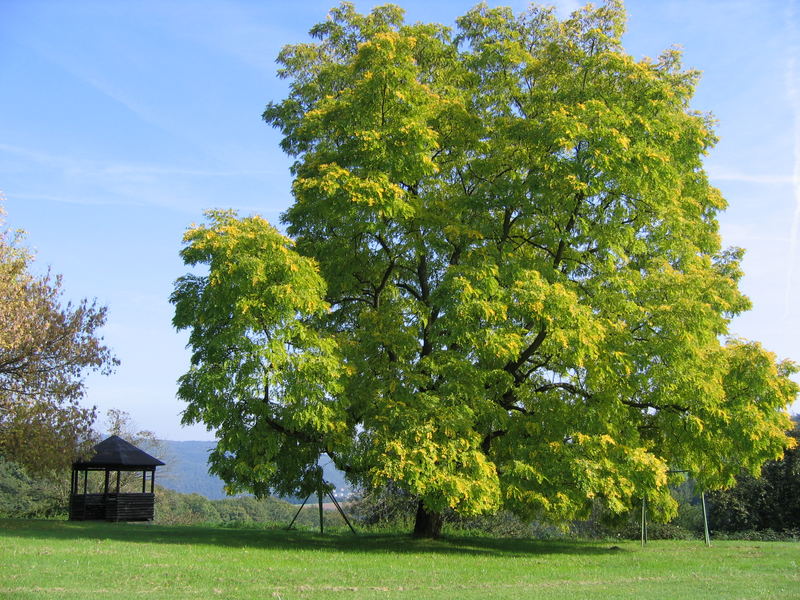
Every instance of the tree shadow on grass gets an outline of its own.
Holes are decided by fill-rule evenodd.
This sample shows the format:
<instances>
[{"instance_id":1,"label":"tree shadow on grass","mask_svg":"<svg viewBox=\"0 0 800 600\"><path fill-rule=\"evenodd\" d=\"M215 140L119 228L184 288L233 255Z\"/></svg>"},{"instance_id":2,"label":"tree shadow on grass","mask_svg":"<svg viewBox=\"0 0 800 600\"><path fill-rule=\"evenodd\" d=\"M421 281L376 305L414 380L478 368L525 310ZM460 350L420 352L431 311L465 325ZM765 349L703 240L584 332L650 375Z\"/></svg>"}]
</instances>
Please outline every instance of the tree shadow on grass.
<instances>
[{"instance_id":1,"label":"tree shadow on grass","mask_svg":"<svg viewBox=\"0 0 800 600\"><path fill-rule=\"evenodd\" d=\"M234 548L293 550L319 550L368 553L421 553L515 557L556 554L601 555L621 552L618 547L598 543L579 541L553 541L475 536L448 536L438 540L417 540L408 535L364 533L356 535L337 532L322 535L314 532L282 529L259 529L200 526L167 526L143 524L41 520L0 520L0 538L7 537L53 540L111 540L123 542L174 545L205 545Z\"/></svg>"}]
</instances>

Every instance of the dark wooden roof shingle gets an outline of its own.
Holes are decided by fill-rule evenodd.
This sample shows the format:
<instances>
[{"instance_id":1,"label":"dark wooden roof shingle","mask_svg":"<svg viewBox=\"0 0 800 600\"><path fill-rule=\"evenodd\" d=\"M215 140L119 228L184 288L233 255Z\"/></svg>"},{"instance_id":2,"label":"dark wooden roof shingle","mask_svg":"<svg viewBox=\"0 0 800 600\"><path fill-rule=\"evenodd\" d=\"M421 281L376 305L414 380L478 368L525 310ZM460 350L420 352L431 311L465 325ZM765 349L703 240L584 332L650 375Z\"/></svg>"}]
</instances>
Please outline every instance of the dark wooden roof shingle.
<instances>
[{"instance_id":1,"label":"dark wooden roof shingle","mask_svg":"<svg viewBox=\"0 0 800 600\"><path fill-rule=\"evenodd\" d=\"M166 465L165 463L155 458L116 435L112 436L94 446L95 455L89 460L80 460L75 462L73 467L78 469L95 468L146 468Z\"/></svg>"}]
</instances>

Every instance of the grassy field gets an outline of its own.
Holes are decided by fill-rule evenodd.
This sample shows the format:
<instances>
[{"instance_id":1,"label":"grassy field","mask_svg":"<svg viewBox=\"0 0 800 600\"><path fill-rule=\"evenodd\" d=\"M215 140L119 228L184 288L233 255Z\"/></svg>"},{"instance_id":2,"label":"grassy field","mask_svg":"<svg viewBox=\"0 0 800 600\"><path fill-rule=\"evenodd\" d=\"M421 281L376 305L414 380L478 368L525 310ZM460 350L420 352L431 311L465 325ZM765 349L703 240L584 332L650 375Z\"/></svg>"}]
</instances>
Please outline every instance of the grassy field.
<instances>
[{"instance_id":1,"label":"grassy field","mask_svg":"<svg viewBox=\"0 0 800 600\"><path fill-rule=\"evenodd\" d=\"M398 535L320 534L306 531L260 530L47 521L0 520L0 598L95 599L119 598L328 599L345 598L482 599L501 598L706 599L800 598L800 543L716 541L711 549L698 542L655 541L642 548L635 542L560 542L452 536L440 541L421 541Z\"/></svg>"}]
</instances>

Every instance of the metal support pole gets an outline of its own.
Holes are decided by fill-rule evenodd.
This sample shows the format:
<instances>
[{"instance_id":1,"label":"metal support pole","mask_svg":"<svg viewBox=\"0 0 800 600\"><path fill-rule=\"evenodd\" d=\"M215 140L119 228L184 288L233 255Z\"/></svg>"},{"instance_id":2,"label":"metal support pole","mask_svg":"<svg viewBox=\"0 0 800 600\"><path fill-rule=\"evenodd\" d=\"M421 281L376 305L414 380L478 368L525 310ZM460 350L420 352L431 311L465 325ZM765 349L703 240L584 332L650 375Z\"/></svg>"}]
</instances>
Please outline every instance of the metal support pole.
<instances>
[{"instance_id":1,"label":"metal support pole","mask_svg":"<svg viewBox=\"0 0 800 600\"><path fill-rule=\"evenodd\" d=\"M319 518L320 534L324 534L323 516L323 512L322 499L323 499L322 488L320 487L317 494L318 496Z\"/></svg>"},{"instance_id":2,"label":"metal support pole","mask_svg":"<svg viewBox=\"0 0 800 600\"><path fill-rule=\"evenodd\" d=\"M711 547L710 535L708 523L707 509L706 505L704 492L701 492L701 497L703 512L704 522L704 526L705 542L707 546Z\"/></svg>"},{"instance_id":3,"label":"metal support pole","mask_svg":"<svg viewBox=\"0 0 800 600\"><path fill-rule=\"evenodd\" d=\"M353 534L357 534L357 533L348 519L346 515L336 499L329 490L328 495L336 508L341 515Z\"/></svg>"},{"instance_id":4,"label":"metal support pole","mask_svg":"<svg viewBox=\"0 0 800 600\"><path fill-rule=\"evenodd\" d=\"M311 495L307 496L294 516L287 529L288 530L292 529L292 527L298 516L310 497L310 496Z\"/></svg>"},{"instance_id":5,"label":"metal support pole","mask_svg":"<svg viewBox=\"0 0 800 600\"><path fill-rule=\"evenodd\" d=\"M642 502L641 525L641 544L643 548L647 542L647 526L646 503L646 497L643 497Z\"/></svg>"},{"instance_id":6,"label":"metal support pole","mask_svg":"<svg viewBox=\"0 0 800 600\"><path fill-rule=\"evenodd\" d=\"M84 473L84 478L83 493L84 497L83 501L82 520L86 520L87 506L88 503L86 498L88 482L88 469Z\"/></svg>"}]
</instances>

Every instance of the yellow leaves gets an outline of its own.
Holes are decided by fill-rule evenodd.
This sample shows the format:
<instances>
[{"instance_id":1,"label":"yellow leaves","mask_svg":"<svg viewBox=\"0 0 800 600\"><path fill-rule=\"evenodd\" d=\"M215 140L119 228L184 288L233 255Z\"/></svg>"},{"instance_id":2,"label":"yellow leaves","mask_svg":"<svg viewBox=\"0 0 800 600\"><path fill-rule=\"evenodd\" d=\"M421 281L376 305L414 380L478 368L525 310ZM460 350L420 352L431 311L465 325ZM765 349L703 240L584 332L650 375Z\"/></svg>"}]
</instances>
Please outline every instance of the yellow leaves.
<instances>
[{"instance_id":1,"label":"yellow leaves","mask_svg":"<svg viewBox=\"0 0 800 600\"><path fill-rule=\"evenodd\" d=\"M412 215L415 209L407 200L406 192L397 184L391 181L386 173L376 172L365 175L357 174L334 164L324 164L319 166L317 176L305 178L297 178L293 184L295 196L305 201L322 202L324 207L328 210L340 211L345 210L345 205L351 204L375 213L378 217L400 218ZM370 132L360 132L364 136L370 136Z\"/></svg>"},{"instance_id":2,"label":"yellow leaves","mask_svg":"<svg viewBox=\"0 0 800 600\"><path fill-rule=\"evenodd\" d=\"M477 304L478 309L482 316L483 320L492 320L497 313L491 302L485 301Z\"/></svg>"},{"instance_id":3,"label":"yellow leaves","mask_svg":"<svg viewBox=\"0 0 800 600\"><path fill-rule=\"evenodd\" d=\"M576 175L572 174L568 174L565 178L565 180L571 190L578 193L588 191L589 187L588 183L580 180Z\"/></svg>"},{"instance_id":4,"label":"yellow leaves","mask_svg":"<svg viewBox=\"0 0 800 600\"><path fill-rule=\"evenodd\" d=\"M688 428L689 428L694 432L698 434L702 433L705 429L704 421L695 415L690 415L686 417L685 422Z\"/></svg>"},{"instance_id":5,"label":"yellow leaves","mask_svg":"<svg viewBox=\"0 0 800 600\"><path fill-rule=\"evenodd\" d=\"M454 508L465 514L477 514L498 509L499 499L499 484L495 468L478 449L479 441L477 437L466 432L447 414L439 415L436 421L427 420L414 421L412 412L407 412L401 417L402 423L386 423L392 430L383 430L375 440L380 446L376 456L378 468L373 471L375 483L390 480L401 484L412 493L421 496L431 508L435 506Z\"/></svg>"},{"instance_id":6,"label":"yellow leaves","mask_svg":"<svg viewBox=\"0 0 800 600\"><path fill-rule=\"evenodd\" d=\"M614 139L621 148L626 151L630 148L630 139L619 131L615 129L612 129L611 132Z\"/></svg>"},{"instance_id":7,"label":"yellow leaves","mask_svg":"<svg viewBox=\"0 0 800 600\"><path fill-rule=\"evenodd\" d=\"M670 159L669 155L665 152L660 150L656 150L654 146L648 146L641 152L641 156L642 156L648 159L653 163L668 163Z\"/></svg>"},{"instance_id":8,"label":"yellow leaves","mask_svg":"<svg viewBox=\"0 0 800 600\"><path fill-rule=\"evenodd\" d=\"M479 230L473 227L466 226L460 223L449 223L444 225L443 232L448 239L453 239L466 238L474 241L478 241L484 239L483 233Z\"/></svg>"}]
</instances>

